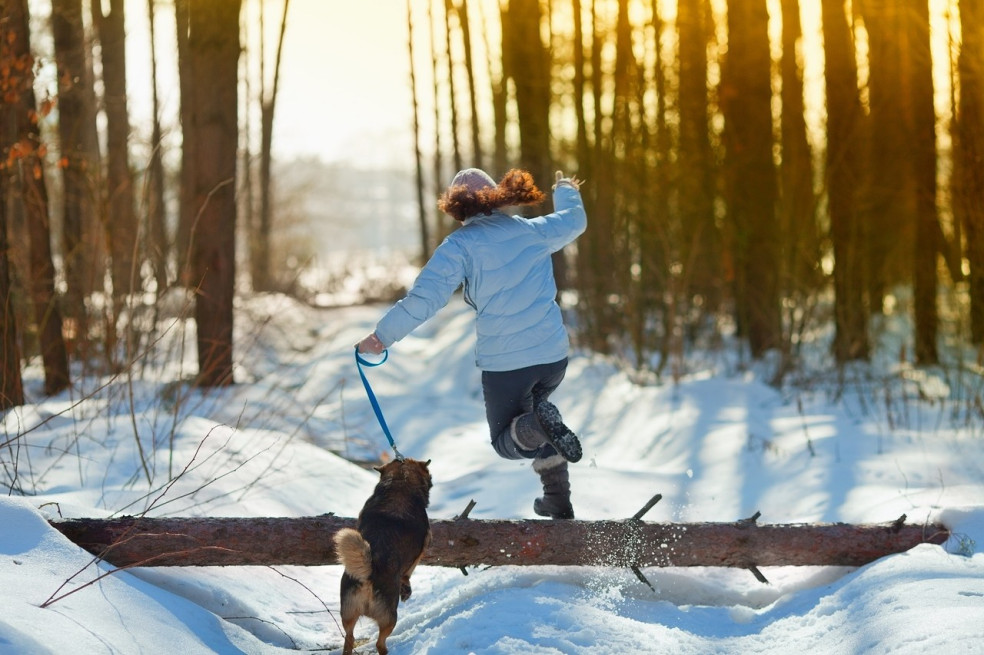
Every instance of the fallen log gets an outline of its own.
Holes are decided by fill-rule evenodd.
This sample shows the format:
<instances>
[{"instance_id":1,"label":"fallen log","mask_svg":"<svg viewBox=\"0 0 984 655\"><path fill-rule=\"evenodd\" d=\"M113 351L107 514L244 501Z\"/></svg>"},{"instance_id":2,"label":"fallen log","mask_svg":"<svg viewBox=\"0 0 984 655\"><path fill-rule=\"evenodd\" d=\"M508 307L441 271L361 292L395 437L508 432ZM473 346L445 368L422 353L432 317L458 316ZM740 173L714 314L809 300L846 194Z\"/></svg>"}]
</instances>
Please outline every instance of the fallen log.
<instances>
[{"instance_id":1,"label":"fallen log","mask_svg":"<svg viewBox=\"0 0 984 655\"><path fill-rule=\"evenodd\" d=\"M944 544L950 533L942 525L904 525L904 517L890 524L757 524L756 517L730 523L652 523L634 519L615 521L545 520L476 520L464 518L431 521L433 540L421 564L459 568L474 565L545 565L626 567L743 567L757 573L757 567L820 565L859 566L889 554L903 552L921 543ZM336 563L332 536L341 528L355 526L356 519L324 515L298 518L151 518L77 519L52 521L52 525L76 544L117 567L152 566L326 565Z\"/></svg>"}]
</instances>

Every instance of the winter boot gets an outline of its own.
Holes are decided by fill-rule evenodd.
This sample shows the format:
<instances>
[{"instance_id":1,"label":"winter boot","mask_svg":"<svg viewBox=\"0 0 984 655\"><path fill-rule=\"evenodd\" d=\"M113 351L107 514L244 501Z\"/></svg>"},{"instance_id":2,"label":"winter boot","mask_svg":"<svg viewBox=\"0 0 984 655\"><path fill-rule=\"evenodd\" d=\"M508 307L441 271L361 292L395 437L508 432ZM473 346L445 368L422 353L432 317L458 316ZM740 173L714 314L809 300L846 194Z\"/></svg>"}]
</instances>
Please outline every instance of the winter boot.
<instances>
[{"instance_id":1,"label":"winter boot","mask_svg":"<svg viewBox=\"0 0 984 655\"><path fill-rule=\"evenodd\" d=\"M516 416L510 425L509 434L521 453L528 457L537 456L538 449L547 446L553 446L552 454L558 454L567 461L577 462L582 456L581 446L576 436L561 422L559 412L553 404L544 400L536 402L534 411Z\"/></svg>"},{"instance_id":2,"label":"winter boot","mask_svg":"<svg viewBox=\"0 0 984 655\"><path fill-rule=\"evenodd\" d=\"M538 515L556 519L574 519L574 513L570 498L570 488L568 466L568 462L550 446L545 446L534 460L532 466L540 477L544 492L542 496L535 499L534 504L534 512Z\"/></svg>"},{"instance_id":3,"label":"winter boot","mask_svg":"<svg viewBox=\"0 0 984 655\"><path fill-rule=\"evenodd\" d=\"M577 436L563 422L559 411L556 406L544 398L534 398L534 414L546 437L546 442L553 446L564 459L570 462L578 462L582 456L582 448Z\"/></svg>"},{"instance_id":4,"label":"winter boot","mask_svg":"<svg viewBox=\"0 0 984 655\"><path fill-rule=\"evenodd\" d=\"M541 446L547 443L546 436L537 419L531 411L515 417L510 425L509 432L512 441L526 457L534 457Z\"/></svg>"}]
</instances>

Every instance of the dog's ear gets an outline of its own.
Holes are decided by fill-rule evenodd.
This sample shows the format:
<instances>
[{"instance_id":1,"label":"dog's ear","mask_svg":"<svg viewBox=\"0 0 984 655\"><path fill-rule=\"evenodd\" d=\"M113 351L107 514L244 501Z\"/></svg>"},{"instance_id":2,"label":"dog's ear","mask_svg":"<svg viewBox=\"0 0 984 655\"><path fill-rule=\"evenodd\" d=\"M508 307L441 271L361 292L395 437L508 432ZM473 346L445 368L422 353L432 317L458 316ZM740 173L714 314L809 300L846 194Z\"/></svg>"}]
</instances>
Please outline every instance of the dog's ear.
<instances>
[{"instance_id":1,"label":"dog's ear","mask_svg":"<svg viewBox=\"0 0 984 655\"><path fill-rule=\"evenodd\" d=\"M429 467L430 462L433 460L429 459L427 461L423 463L425 467Z\"/></svg>"}]
</instances>

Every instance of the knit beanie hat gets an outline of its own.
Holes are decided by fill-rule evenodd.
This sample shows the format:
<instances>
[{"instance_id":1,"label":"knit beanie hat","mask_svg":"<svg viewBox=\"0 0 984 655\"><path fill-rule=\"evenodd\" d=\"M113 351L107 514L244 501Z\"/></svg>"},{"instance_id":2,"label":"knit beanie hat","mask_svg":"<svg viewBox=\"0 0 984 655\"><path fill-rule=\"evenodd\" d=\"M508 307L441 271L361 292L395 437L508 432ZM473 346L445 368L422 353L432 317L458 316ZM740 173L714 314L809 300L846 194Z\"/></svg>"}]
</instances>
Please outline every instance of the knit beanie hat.
<instances>
[{"instance_id":1,"label":"knit beanie hat","mask_svg":"<svg viewBox=\"0 0 984 655\"><path fill-rule=\"evenodd\" d=\"M456 174L447 190L442 194L438 201L438 207L457 221L463 221L472 216L487 215L504 206L536 204L544 198L543 193L535 186L531 173L514 168L508 172L498 184L484 171L474 168L468 168Z\"/></svg>"},{"instance_id":2,"label":"knit beanie hat","mask_svg":"<svg viewBox=\"0 0 984 655\"><path fill-rule=\"evenodd\" d=\"M477 192L485 188L492 188L496 187L496 182L485 171L475 168L469 168L460 171L455 175L451 182L450 187L463 186L473 193Z\"/></svg>"}]
</instances>

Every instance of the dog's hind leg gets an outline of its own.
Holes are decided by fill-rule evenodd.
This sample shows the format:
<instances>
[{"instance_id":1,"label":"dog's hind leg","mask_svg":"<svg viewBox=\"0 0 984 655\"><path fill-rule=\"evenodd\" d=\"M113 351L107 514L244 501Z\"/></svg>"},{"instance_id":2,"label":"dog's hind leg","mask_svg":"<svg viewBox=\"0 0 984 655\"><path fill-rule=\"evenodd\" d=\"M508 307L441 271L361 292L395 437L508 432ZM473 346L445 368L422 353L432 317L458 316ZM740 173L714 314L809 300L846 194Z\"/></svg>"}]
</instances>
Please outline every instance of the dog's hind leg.
<instances>
[{"instance_id":1,"label":"dog's hind leg","mask_svg":"<svg viewBox=\"0 0 984 655\"><path fill-rule=\"evenodd\" d=\"M380 655L387 655L388 651L386 644L386 640L393 631L396 624L396 613L395 611L377 619L379 634L376 645L377 651Z\"/></svg>"},{"instance_id":2,"label":"dog's hind leg","mask_svg":"<svg viewBox=\"0 0 984 655\"><path fill-rule=\"evenodd\" d=\"M352 655L354 647L354 630L360 614L351 610L345 611L349 608L342 607L342 625L345 633L343 649L343 655Z\"/></svg>"},{"instance_id":3,"label":"dog's hind leg","mask_svg":"<svg viewBox=\"0 0 984 655\"><path fill-rule=\"evenodd\" d=\"M428 531L423 548L420 553L401 578L400 599L405 602L410 598L412 591L410 583L410 577L421 560L430 544L432 535L430 531Z\"/></svg>"}]
</instances>

